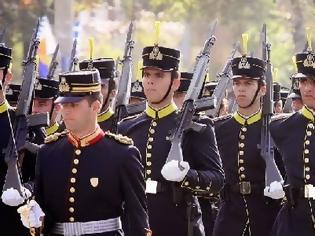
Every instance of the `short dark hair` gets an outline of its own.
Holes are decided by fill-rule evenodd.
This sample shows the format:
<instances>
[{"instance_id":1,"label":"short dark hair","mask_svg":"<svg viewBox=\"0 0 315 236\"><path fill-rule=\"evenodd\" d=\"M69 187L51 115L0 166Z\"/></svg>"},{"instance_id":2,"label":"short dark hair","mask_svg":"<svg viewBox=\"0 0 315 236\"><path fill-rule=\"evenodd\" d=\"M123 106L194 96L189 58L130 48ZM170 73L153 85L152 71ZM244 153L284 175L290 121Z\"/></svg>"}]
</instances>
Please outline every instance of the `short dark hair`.
<instances>
[{"instance_id":1,"label":"short dark hair","mask_svg":"<svg viewBox=\"0 0 315 236\"><path fill-rule=\"evenodd\" d=\"M109 93L110 92L113 90L117 89L117 85L115 79L111 78L110 80L109 78L109 84L108 82L109 87L108 85L109 89Z\"/></svg>"},{"instance_id":2,"label":"short dark hair","mask_svg":"<svg viewBox=\"0 0 315 236\"><path fill-rule=\"evenodd\" d=\"M177 70L172 70L171 73L171 79L174 80L179 78L180 74Z\"/></svg>"},{"instance_id":3,"label":"short dark hair","mask_svg":"<svg viewBox=\"0 0 315 236\"><path fill-rule=\"evenodd\" d=\"M161 70L164 72L171 72L171 78L172 80L177 79L179 78L180 74L177 70L167 71L165 71ZM144 75L144 70L142 70L142 78Z\"/></svg>"},{"instance_id":4,"label":"short dark hair","mask_svg":"<svg viewBox=\"0 0 315 236\"><path fill-rule=\"evenodd\" d=\"M103 102L103 97L101 93L97 93L99 94L94 94L87 96L84 97L87 101L89 105L90 106L91 106L93 102L98 101L102 104Z\"/></svg>"}]
</instances>

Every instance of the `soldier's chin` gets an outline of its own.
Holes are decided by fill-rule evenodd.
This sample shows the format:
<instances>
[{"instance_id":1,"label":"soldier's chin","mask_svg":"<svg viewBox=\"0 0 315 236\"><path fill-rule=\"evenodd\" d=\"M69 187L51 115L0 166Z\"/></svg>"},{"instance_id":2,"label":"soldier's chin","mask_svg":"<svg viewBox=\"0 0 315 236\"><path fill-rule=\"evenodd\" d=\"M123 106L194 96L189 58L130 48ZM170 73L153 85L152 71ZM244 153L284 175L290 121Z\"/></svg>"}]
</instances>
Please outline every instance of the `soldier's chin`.
<instances>
[{"instance_id":1,"label":"soldier's chin","mask_svg":"<svg viewBox=\"0 0 315 236\"><path fill-rule=\"evenodd\" d=\"M159 98L153 97L155 98L151 97L153 98L148 97L147 99L150 104L159 104L161 100L161 98Z\"/></svg>"},{"instance_id":2,"label":"soldier's chin","mask_svg":"<svg viewBox=\"0 0 315 236\"><path fill-rule=\"evenodd\" d=\"M236 101L238 106L243 108L244 107L248 106L249 105L249 101L248 101L244 99L237 99L237 101Z\"/></svg>"},{"instance_id":3,"label":"soldier's chin","mask_svg":"<svg viewBox=\"0 0 315 236\"><path fill-rule=\"evenodd\" d=\"M69 121L64 121L65 125L67 129L68 130L72 131L75 130L75 124L74 126L73 121L67 120Z\"/></svg>"},{"instance_id":4,"label":"soldier's chin","mask_svg":"<svg viewBox=\"0 0 315 236\"><path fill-rule=\"evenodd\" d=\"M306 99L308 98L305 99L304 97L303 102L303 103L308 107L314 110L315 108L315 103L314 99Z\"/></svg>"}]
</instances>

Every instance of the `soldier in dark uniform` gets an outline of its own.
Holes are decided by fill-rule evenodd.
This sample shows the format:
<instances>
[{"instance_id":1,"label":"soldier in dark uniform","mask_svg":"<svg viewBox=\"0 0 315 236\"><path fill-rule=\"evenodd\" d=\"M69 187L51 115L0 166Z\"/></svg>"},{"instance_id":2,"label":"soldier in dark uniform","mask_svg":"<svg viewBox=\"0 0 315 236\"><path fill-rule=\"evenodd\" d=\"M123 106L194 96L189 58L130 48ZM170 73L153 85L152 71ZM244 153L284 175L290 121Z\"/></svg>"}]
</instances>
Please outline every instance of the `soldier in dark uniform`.
<instances>
[{"instance_id":1,"label":"soldier in dark uniform","mask_svg":"<svg viewBox=\"0 0 315 236\"><path fill-rule=\"evenodd\" d=\"M233 82L233 89L238 107L235 114L220 117L215 120L215 129L218 146L223 163L223 167L225 172L225 185L221 194L222 202L215 222L214 233L215 236L238 236L243 235L266 236L270 234L272 227L280 206L280 202L264 196L265 180L265 161L260 155L259 145L261 141L261 130L262 124L261 97L265 95L266 89L264 78L265 64L261 59L245 56L234 58L232 62ZM283 197L283 192L280 187L280 191L273 191L267 195L275 199Z\"/></svg>"},{"instance_id":2,"label":"soldier in dark uniform","mask_svg":"<svg viewBox=\"0 0 315 236\"><path fill-rule=\"evenodd\" d=\"M141 153L143 163L145 167L146 190L148 199L148 206L150 221L150 225L155 236L184 235L204 235L204 229L201 218L200 206L195 193L201 192L211 194L218 192L222 186L224 177L212 126L207 126L201 134L190 130L185 133L182 147L184 161L180 163L182 170L177 166L170 173L164 169L170 163L165 163L171 146L169 139L170 130L176 126L178 117L177 108L173 101L173 95L180 85L178 69L180 52L177 50L156 45L143 48L143 87L148 102L145 112L135 117L124 120L119 126L119 130L133 139ZM162 175L161 169L165 170Z\"/></svg>"},{"instance_id":3,"label":"soldier in dark uniform","mask_svg":"<svg viewBox=\"0 0 315 236\"><path fill-rule=\"evenodd\" d=\"M33 190L33 183L35 176L36 155L39 148L39 145L44 144L44 138L56 132L60 132L64 129L60 123L61 117L57 117L60 116L59 109L60 108L58 104L53 104L58 95L58 87L59 83L55 80L50 80L43 78L37 78L35 85L34 92L33 102L32 107L32 114L39 114L48 113L49 117L49 125L46 127L29 127L27 140L26 144L21 152L20 158L21 168L24 183L27 183L28 189Z\"/></svg>"},{"instance_id":4,"label":"soldier in dark uniform","mask_svg":"<svg viewBox=\"0 0 315 236\"><path fill-rule=\"evenodd\" d=\"M10 105L10 106L15 107L17 103L19 94L20 94L21 85L17 84L9 84L6 90L5 95L6 100L7 100Z\"/></svg>"},{"instance_id":5,"label":"soldier in dark uniform","mask_svg":"<svg viewBox=\"0 0 315 236\"><path fill-rule=\"evenodd\" d=\"M145 101L144 89L141 81L137 80L131 83L131 92L130 97L129 104L136 104Z\"/></svg>"},{"instance_id":6,"label":"soldier in dark uniform","mask_svg":"<svg viewBox=\"0 0 315 236\"><path fill-rule=\"evenodd\" d=\"M181 72L180 75L180 85L178 89L174 92L174 94L173 98L175 103L178 108L181 108L184 102L184 99L187 93L190 83L191 80L193 76L193 73L187 72Z\"/></svg>"},{"instance_id":7,"label":"soldier in dark uniform","mask_svg":"<svg viewBox=\"0 0 315 236\"><path fill-rule=\"evenodd\" d=\"M291 106L292 112L296 112L302 109L303 107L303 102L301 97L301 93L297 85L298 83L299 76L302 74L298 73L295 73L290 77L292 85L291 93L286 97L289 99L291 99ZM296 77L297 75L297 79Z\"/></svg>"},{"instance_id":8,"label":"soldier in dark uniform","mask_svg":"<svg viewBox=\"0 0 315 236\"><path fill-rule=\"evenodd\" d=\"M1 44L0 47L0 128L1 132L0 139L0 189L2 194L3 184L4 186L5 178L7 171L7 165L4 160L5 156L4 150L7 146L11 133L10 124L8 118L10 114L11 119L14 113L13 109L5 98L5 91L7 87L13 78L13 76L10 67L12 56L11 58L12 49L5 46L6 45ZM24 228L19 219L19 216L16 211L18 208L6 205L0 200L0 225L1 233L5 235L29 235L28 229Z\"/></svg>"},{"instance_id":9,"label":"soldier in dark uniform","mask_svg":"<svg viewBox=\"0 0 315 236\"><path fill-rule=\"evenodd\" d=\"M141 164L139 151L131 144L132 140L126 137L105 132L97 125L97 116L101 108L102 101L100 76L97 70L87 71L69 72L60 75L60 96L55 102L62 104L62 115L68 132L57 133L46 138L46 144L39 150L37 159L36 188L35 198L45 213L44 235L102 235L110 236L123 235L120 219L124 205L124 210L130 220L130 226L126 235L134 236L151 235L149 230L143 173L143 168ZM37 224L41 214L37 203L33 201L31 211L25 207L20 209L22 220L32 227Z\"/></svg>"},{"instance_id":10,"label":"soldier in dark uniform","mask_svg":"<svg viewBox=\"0 0 315 236\"><path fill-rule=\"evenodd\" d=\"M54 100L58 93L58 81L49 80L42 78L38 78L35 89L35 94L33 99L32 112L34 114L48 112L52 121L51 126L43 129L39 127L31 127L29 130L27 144L23 150L20 150L19 163L20 171L23 185L31 192L33 191L33 182L35 175L36 151L39 148L38 145L43 144L45 136L53 133L57 131L59 127L57 122L54 122L57 113L54 107ZM11 135L10 121L13 125L15 115L14 108L8 105L7 106L7 111L4 111L0 118L0 126L3 127L4 135L2 136L3 140L1 143L5 148ZM16 101L19 93L18 89L20 85L14 85L5 89L5 98L4 107L12 99ZM3 205L3 208L8 208L8 211L12 212L17 220L17 225L21 225L15 207L10 206L10 207ZM6 174L6 165L4 161L0 163L4 168L2 173L1 180L3 179L1 186L3 186L3 182ZM27 235L28 233L26 229L21 227L20 235ZM8 118L8 114L10 114L11 122ZM10 71L8 71L8 76L11 76ZM0 94L4 94L2 90ZM13 219L11 223L15 223ZM9 80L5 83L9 82Z\"/></svg>"},{"instance_id":11,"label":"soldier in dark uniform","mask_svg":"<svg viewBox=\"0 0 315 236\"><path fill-rule=\"evenodd\" d=\"M288 236L299 235L308 236L315 235L315 191L314 187L315 183L315 130L314 132L315 123L315 54L311 51L296 54L296 61L298 72L294 78L298 85L304 105L302 109L298 112L287 114L282 114L273 118L271 124L271 134L282 156L287 175L286 185L286 196L287 200L283 206L277 218L273 233L280 236L284 235Z\"/></svg>"},{"instance_id":12,"label":"soldier in dark uniform","mask_svg":"<svg viewBox=\"0 0 315 236\"><path fill-rule=\"evenodd\" d=\"M212 236L214 223L215 221L216 206L215 205L217 201L217 195L210 194L204 193L200 193L202 194L197 195L198 199L201 209L202 215L202 219L205 231L205 236ZM193 76L193 73L189 72L181 72L180 79L180 84L179 88L175 91L174 96L174 101L178 108L181 108L183 104L184 100L185 97L189 88L190 83ZM208 118L203 115L196 114L194 119L203 124L209 125L211 127L213 124Z\"/></svg>"},{"instance_id":13,"label":"soldier in dark uniform","mask_svg":"<svg viewBox=\"0 0 315 236\"><path fill-rule=\"evenodd\" d=\"M273 95L274 109L274 113L276 114L283 113L283 102L281 98L281 92L280 94L281 86L279 83L275 82L273 84Z\"/></svg>"},{"instance_id":14,"label":"soldier in dark uniform","mask_svg":"<svg viewBox=\"0 0 315 236\"><path fill-rule=\"evenodd\" d=\"M301 95L299 90L295 91L294 91L287 97L292 99L291 107L293 112L296 112L302 109L303 107L303 103Z\"/></svg>"},{"instance_id":15,"label":"soldier in dark uniform","mask_svg":"<svg viewBox=\"0 0 315 236\"><path fill-rule=\"evenodd\" d=\"M58 89L59 82L55 80L50 80L43 78L37 77L35 84L33 102L31 110L32 114L39 114L48 113L49 117L49 125L43 128L39 127L30 127L29 133L28 142L36 144L43 144L45 137L50 135L56 132L60 132L64 129L61 124L61 116L59 111L60 109L59 105L54 103L54 102L57 97L59 92Z\"/></svg>"},{"instance_id":16,"label":"soldier in dark uniform","mask_svg":"<svg viewBox=\"0 0 315 236\"><path fill-rule=\"evenodd\" d=\"M111 107L111 103L116 93L116 84L114 79L115 73L115 61L111 58L98 58L100 59L95 59L91 62L90 60L85 60L80 62L79 65L80 70L87 69L90 63L92 63L92 67L98 69L101 77L102 90L102 94L104 99L101 111L98 117L98 122L101 128L105 131L110 130L113 125L114 119L114 112Z\"/></svg>"},{"instance_id":17,"label":"soldier in dark uniform","mask_svg":"<svg viewBox=\"0 0 315 236\"><path fill-rule=\"evenodd\" d=\"M209 114L210 117L215 116L212 118L219 117L225 115L227 115L229 112L229 103L226 97L227 97L227 91L223 91L224 95L223 99L222 100L218 111L217 114L213 114L213 112L210 113L212 114ZM213 81L205 83L205 84L203 92L203 97L208 97L212 96L214 92L217 85L218 85L218 81Z\"/></svg>"}]
</instances>

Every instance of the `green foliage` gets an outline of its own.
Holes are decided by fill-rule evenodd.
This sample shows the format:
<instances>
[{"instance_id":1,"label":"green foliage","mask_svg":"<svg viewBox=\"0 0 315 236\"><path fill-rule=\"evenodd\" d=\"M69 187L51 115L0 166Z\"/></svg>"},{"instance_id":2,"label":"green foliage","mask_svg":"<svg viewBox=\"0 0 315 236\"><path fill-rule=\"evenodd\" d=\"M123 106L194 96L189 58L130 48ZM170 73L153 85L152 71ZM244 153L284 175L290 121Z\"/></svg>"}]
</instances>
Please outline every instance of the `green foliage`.
<instances>
[{"instance_id":1,"label":"green foliage","mask_svg":"<svg viewBox=\"0 0 315 236\"><path fill-rule=\"evenodd\" d=\"M179 48L183 49L183 69L190 69L194 63L195 58L208 34L210 25L213 20L219 18L219 23L216 34L217 40L211 60L210 72L211 78L220 71L228 56L233 44L241 39L241 33L248 32L250 36L248 48L256 56L261 57L260 33L263 23L267 24L268 39L272 45L271 59L274 66L279 69L278 81L282 84L289 86L289 76L296 71L292 61L292 56L298 51L302 50L305 43L304 26L310 26L313 30L313 38L315 38L315 24L313 19L315 13L314 0L200 0L123 0L119 1L111 0L74 0L74 6L75 13L94 8L105 2L112 6L119 2L123 11L116 19L124 19L123 26L133 19L136 23L134 38L136 42L134 53L135 64L140 60L142 48L147 45L152 45L154 40L154 20L162 21L161 28L160 43L166 46ZM20 64L24 54L23 50L28 44L36 18L41 15L48 15L53 23L53 0L1 0L0 5L0 18L1 26L7 26L6 41L10 46L14 47L14 72L20 74L21 68ZM125 33L121 33L110 37L100 36L96 44L96 56L122 56Z\"/></svg>"}]
</instances>

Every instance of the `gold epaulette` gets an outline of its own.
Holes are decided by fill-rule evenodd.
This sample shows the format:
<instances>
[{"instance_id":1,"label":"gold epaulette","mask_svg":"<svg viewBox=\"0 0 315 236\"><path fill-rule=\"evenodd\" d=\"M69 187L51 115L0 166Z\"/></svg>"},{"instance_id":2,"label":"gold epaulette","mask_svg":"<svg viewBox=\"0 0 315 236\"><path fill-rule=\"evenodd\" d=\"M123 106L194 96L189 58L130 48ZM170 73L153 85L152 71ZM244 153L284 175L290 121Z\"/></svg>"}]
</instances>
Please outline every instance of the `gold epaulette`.
<instances>
[{"instance_id":1,"label":"gold epaulette","mask_svg":"<svg viewBox=\"0 0 315 236\"><path fill-rule=\"evenodd\" d=\"M114 134L110 132L106 132L106 136L108 136L123 144L129 145L133 145L133 140L130 138L126 136L124 136L120 134Z\"/></svg>"},{"instance_id":2,"label":"gold epaulette","mask_svg":"<svg viewBox=\"0 0 315 236\"><path fill-rule=\"evenodd\" d=\"M275 115L271 117L271 122L274 121L285 119L291 116L293 113L282 113Z\"/></svg>"},{"instance_id":3,"label":"gold epaulette","mask_svg":"<svg viewBox=\"0 0 315 236\"><path fill-rule=\"evenodd\" d=\"M51 143L56 141L61 137L65 136L68 132L66 129L65 131L61 132L57 132L50 135L45 138L44 143L46 144Z\"/></svg>"},{"instance_id":4,"label":"gold epaulette","mask_svg":"<svg viewBox=\"0 0 315 236\"><path fill-rule=\"evenodd\" d=\"M232 118L232 115L231 114L227 114L227 115L217 117L212 119L214 123L215 122L222 121Z\"/></svg>"}]
</instances>

